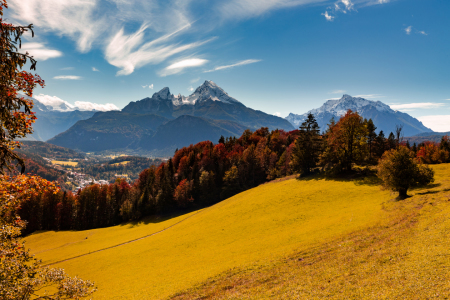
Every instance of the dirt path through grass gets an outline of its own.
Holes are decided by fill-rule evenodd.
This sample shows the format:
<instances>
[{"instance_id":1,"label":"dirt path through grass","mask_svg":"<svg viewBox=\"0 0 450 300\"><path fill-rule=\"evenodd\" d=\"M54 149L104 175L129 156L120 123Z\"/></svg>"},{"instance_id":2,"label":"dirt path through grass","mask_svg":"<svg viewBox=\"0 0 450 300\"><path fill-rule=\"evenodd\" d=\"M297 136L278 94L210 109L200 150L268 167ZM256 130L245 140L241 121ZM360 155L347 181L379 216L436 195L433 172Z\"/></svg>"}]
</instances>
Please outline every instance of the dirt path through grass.
<instances>
[{"instance_id":1,"label":"dirt path through grass","mask_svg":"<svg viewBox=\"0 0 450 300\"><path fill-rule=\"evenodd\" d=\"M114 248L128 244L147 238L163 232L181 223L205 210L206 209L201 209L195 213L173 224L168 227L161 230L144 236L136 239L131 240L118 244L111 246L86 253L78 255L73 257L58 261L43 265L44 266L49 266L64 262L78 258L96 253Z\"/></svg>"}]
</instances>

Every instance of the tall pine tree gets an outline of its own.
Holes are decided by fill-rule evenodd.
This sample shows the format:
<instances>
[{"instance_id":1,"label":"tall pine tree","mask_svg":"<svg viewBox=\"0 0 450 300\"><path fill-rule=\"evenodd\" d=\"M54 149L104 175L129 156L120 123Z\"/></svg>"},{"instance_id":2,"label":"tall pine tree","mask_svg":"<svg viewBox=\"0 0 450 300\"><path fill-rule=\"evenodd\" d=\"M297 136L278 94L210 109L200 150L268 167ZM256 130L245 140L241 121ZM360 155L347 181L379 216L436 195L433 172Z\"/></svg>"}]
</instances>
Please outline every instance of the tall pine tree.
<instances>
[{"instance_id":1,"label":"tall pine tree","mask_svg":"<svg viewBox=\"0 0 450 300\"><path fill-rule=\"evenodd\" d=\"M322 147L322 143L320 134L320 130L317 122L313 114L309 113L306 120L301 124L300 129L299 135L295 142L295 145L292 154L292 162L293 170L300 173L302 176L310 174L317 165Z\"/></svg>"}]
</instances>

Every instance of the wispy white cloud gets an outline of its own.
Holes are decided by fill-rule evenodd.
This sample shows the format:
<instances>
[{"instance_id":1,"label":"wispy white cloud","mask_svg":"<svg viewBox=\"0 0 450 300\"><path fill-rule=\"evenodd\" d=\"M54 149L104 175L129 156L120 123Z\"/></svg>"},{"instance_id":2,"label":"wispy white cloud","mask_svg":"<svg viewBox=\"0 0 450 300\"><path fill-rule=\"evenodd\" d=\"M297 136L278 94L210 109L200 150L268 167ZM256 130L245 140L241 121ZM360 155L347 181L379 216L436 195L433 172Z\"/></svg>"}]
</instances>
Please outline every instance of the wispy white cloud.
<instances>
[{"instance_id":1,"label":"wispy white cloud","mask_svg":"<svg viewBox=\"0 0 450 300\"><path fill-rule=\"evenodd\" d=\"M347 91L343 90L335 90L329 93L330 94L343 94Z\"/></svg>"},{"instance_id":2,"label":"wispy white cloud","mask_svg":"<svg viewBox=\"0 0 450 300\"><path fill-rule=\"evenodd\" d=\"M188 88L188 91L193 92L194 90L194 88L192 86Z\"/></svg>"},{"instance_id":3,"label":"wispy white cloud","mask_svg":"<svg viewBox=\"0 0 450 300\"><path fill-rule=\"evenodd\" d=\"M82 78L81 76L69 75L61 75L53 77L53 79L62 80L81 80Z\"/></svg>"},{"instance_id":4,"label":"wispy white cloud","mask_svg":"<svg viewBox=\"0 0 450 300\"><path fill-rule=\"evenodd\" d=\"M431 116L426 116L418 117L419 122L420 121L426 126L437 132L446 132L450 131L450 115L429 115Z\"/></svg>"},{"instance_id":5,"label":"wispy white cloud","mask_svg":"<svg viewBox=\"0 0 450 300\"><path fill-rule=\"evenodd\" d=\"M121 69L116 75L128 75L134 72L134 70L148 64L157 64L176 54L192 49L196 48L212 40L213 39L181 45L169 43L175 36L192 25L189 24L175 31L148 42L144 43L144 34L148 26L144 24L139 30L132 34L126 35L123 28L111 39L106 49L105 55L108 62L113 65Z\"/></svg>"},{"instance_id":6,"label":"wispy white cloud","mask_svg":"<svg viewBox=\"0 0 450 300\"><path fill-rule=\"evenodd\" d=\"M64 111L71 111L75 110L90 111L95 110L99 111L103 111L118 110L119 108L115 105L111 103L101 104L89 102L80 101L76 101L74 105L73 105L66 101L56 96L52 96L43 94L39 94L34 96L34 98L45 105L50 106L55 110Z\"/></svg>"},{"instance_id":7,"label":"wispy white cloud","mask_svg":"<svg viewBox=\"0 0 450 300\"><path fill-rule=\"evenodd\" d=\"M348 12L352 11L356 11L354 3L350 0L339 0L336 2L331 6L329 6L325 12L320 15L326 16L325 17L327 21L332 21L336 18L335 17L338 12L346 14Z\"/></svg>"},{"instance_id":8,"label":"wispy white cloud","mask_svg":"<svg viewBox=\"0 0 450 300\"><path fill-rule=\"evenodd\" d=\"M409 26L404 29L407 35L410 35L412 31L412 26Z\"/></svg>"},{"instance_id":9,"label":"wispy white cloud","mask_svg":"<svg viewBox=\"0 0 450 300\"><path fill-rule=\"evenodd\" d=\"M345 8L344 11L348 11L354 9L354 4L349 0L342 0L340 1L343 5L344 3Z\"/></svg>"},{"instance_id":10,"label":"wispy white cloud","mask_svg":"<svg viewBox=\"0 0 450 300\"><path fill-rule=\"evenodd\" d=\"M283 8L324 2L327 0L232 0L228 1L216 1L220 4L214 8L219 12L222 17L226 19L249 18L258 16L269 12L275 10Z\"/></svg>"},{"instance_id":11,"label":"wispy white cloud","mask_svg":"<svg viewBox=\"0 0 450 300\"><path fill-rule=\"evenodd\" d=\"M89 102L80 101L76 101L74 106L80 110L87 111L91 111L95 110L100 111L104 111L119 110L119 108L115 105L111 103L101 104Z\"/></svg>"},{"instance_id":12,"label":"wispy white cloud","mask_svg":"<svg viewBox=\"0 0 450 300\"><path fill-rule=\"evenodd\" d=\"M63 56L62 52L57 50L49 49L42 43L36 43L32 42L34 43L26 43L22 44L21 51L19 51L23 53L27 52L37 60L42 60L44 61L51 58L54 58Z\"/></svg>"},{"instance_id":13,"label":"wispy white cloud","mask_svg":"<svg viewBox=\"0 0 450 300\"><path fill-rule=\"evenodd\" d=\"M333 21L333 20L335 17L331 15L330 16L327 10L326 12L321 14L321 15L325 16L326 20L329 21Z\"/></svg>"},{"instance_id":14,"label":"wispy white cloud","mask_svg":"<svg viewBox=\"0 0 450 300\"><path fill-rule=\"evenodd\" d=\"M195 78L190 81L191 84L196 83L196 82L200 81L201 78L199 77L197 78Z\"/></svg>"},{"instance_id":15,"label":"wispy white cloud","mask_svg":"<svg viewBox=\"0 0 450 300\"><path fill-rule=\"evenodd\" d=\"M390 105L391 108L395 110L404 111L410 111L416 109L433 109L442 107L447 105L444 103L439 103L427 102L425 103L416 103L400 104L396 104Z\"/></svg>"},{"instance_id":16,"label":"wispy white cloud","mask_svg":"<svg viewBox=\"0 0 450 300\"><path fill-rule=\"evenodd\" d=\"M96 72L100 72L99 71L97 68L93 67L92 66L92 71Z\"/></svg>"},{"instance_id":17,"label":"wispy white cloud","mask_svg":"<svg viewBox=\"0 0 450 300\"><path fill-rule=\"evenodd\" d=\"M154 85L152 84L148 84L150 85L144 85L141 87L146 88L153 89L154 87Z\"/></svg>"},{"instance_id":18,"label":"wispy white cloud","mask_svg":"<svg viewBox=\"0 0 450 300\"><path fill-rule=\"evenodd\" d=\"M62 35L66 35L76 41L78 50L82 52L86 52L91 49L92 45L97 38L102 36L107 29L108 19L104 14L100 15L97 10L99 9L99 0L48 0L44 1L38 0L11 0L9 4L13 13L12 18L16 20L24 21L26 24L31 23L41 30L52 31Z\"/></svg>"},{"instance_id":19,"label":"wispy white cloud","mask_svg":"<svg viewBox=\"0 0 450 300\"><path fill-rule=\"evenodd\" d=\"M235 64L219 66L211 70L205 71L205 73L208 72L212 72L227 69L233 68L238 66L242 66L244 65L256 63L261 61L263 60L255 59L247 59L249 60L245 60L235 63Z\"/></svg>"},{"instance_id":20,"label":"wispy white cloud","mask_svg":"<svg viewBox=\"0 0 450 300\"><path fill-rule=\"evenodd\" d=\"M159 75L163 77L170 75L177 74L181 72L185 69L187 68L198 67L208 63L208 60L204 59L194 58L190 58L188 59L184 59L174 63L165 68L159 72Z\"/></svg>"},{"instance_id":21,"label":"wispy white cloud","mask_svg":"<svg viewBox=\"0 0 450 300\"><path fill-rule=\"evenodd\" d=\"M429 35L424 31L420 31L417 33L424 35Z\"/></svg>"},{"instance_id":22,"label":"wispy white cloud","mask_svg":"<svg viewBox=\"0 0 450 300\"><path fill-rule=\"evenodd\" d=\"M214 26L220 26L233 20L253 18L280 9L298 6L325 3L330 0L209 0L207 13L198 9L197 1L189 0L168 0L162 1L148 0L9 0L11 17L17 23L27 24L32 23L43 32L50 32L59 36L69 37L76 43L78 52L87 52L94 48L101 49L104 53L105 58L110 64L119 68L117 75L129 75L137 69L149 64L159 64L180 54L187 56L210 40L207 35ZM385 0L340 0L336 3L341 11L345 12L356 9L354 3ZM335 17L328 9L323 15L330 21ZM192 35L185 39L186 35L195 32L198 37L205 37L192 40ZM142 26L136 31L130 31L138 25Z\"/></svg>"}]
</instances>

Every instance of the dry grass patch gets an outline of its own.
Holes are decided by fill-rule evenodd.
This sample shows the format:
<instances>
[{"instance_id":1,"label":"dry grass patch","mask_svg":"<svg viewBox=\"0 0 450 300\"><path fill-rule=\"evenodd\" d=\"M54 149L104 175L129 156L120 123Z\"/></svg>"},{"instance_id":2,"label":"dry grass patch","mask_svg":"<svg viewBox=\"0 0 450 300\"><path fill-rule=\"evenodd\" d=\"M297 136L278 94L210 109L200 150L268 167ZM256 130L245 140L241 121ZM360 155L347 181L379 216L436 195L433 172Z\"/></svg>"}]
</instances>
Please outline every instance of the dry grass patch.
<instances>
[{"instance_id":1,"label":"dry grass patch","mask_svg":"<svg viewBox=\"0 0 450 300\"><path fill-rule=\"evenodd\" d=\"M76 167L78 164L78 162L70 161L59 161L53 160L52 163L55 164L59 165L68 166Z\"/></svg>"}]
</instances>

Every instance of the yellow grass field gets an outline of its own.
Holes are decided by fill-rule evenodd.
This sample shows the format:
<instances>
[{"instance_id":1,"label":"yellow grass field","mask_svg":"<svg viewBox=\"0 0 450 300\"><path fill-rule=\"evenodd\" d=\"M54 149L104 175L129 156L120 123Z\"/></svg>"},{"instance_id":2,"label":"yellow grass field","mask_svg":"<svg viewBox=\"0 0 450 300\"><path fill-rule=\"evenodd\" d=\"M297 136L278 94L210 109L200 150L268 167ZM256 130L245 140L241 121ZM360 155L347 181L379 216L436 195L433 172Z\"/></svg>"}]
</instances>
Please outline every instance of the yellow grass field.
<instances>
[{"instance_id":1,"label":"yellow grass field","mask_svg":"<svg viewBox=\"0 0 450 300\"><path fill-rule=\"evenodd\" d=\"M327 295L332 298L346 298L346 288L353 299L362 298L383 299L383 294L362 294L357 292L374 290L378 276L384 280L380 285L387 285L387 278L393 278L391 287L400 282L397 278L407 278L401 266L413 270L442 270L450 257L449 231L442 237L441 232L450 228L450 204L448 198L450 165L435 166L436 182L435 187L411 191L415 196L404 201L394 202L395 195L368 181L343 181L320 179L301 180L291 179L269 183L244 192L208 208L166 220L149 219L142 222L80 232L41 232L27 237L27 246L45 263L53 263L84 254L89 254L52 265L64 268L69 274L96 281L99 289L93 299L165 299L178 293L178 299L214 299L220 296L224 299L317 299ZM412 254L417 258L432 253L432 257L425 256L414 266L415 259L402 261ZM107 248L157 232L158 233L140 240L111 248ZM421 285L409 277L410 288ZM384 266L398 265L391 274ZM431 268L426 266L429 261L437 263ZM412 232L414 225L421 229ZM439 220L442 227L434 225ZM431 237L427 232L436 232ZM424 276L432 277L425 271Z\"/></svg>"},{"instance_id":2,"label":"yellow grass field","mask_svg":"<svg viewBox=\"0 0 450 300\"><path fill-rule=\"evenodd\" d=\"M71 166L76 167L78 164L78 162L68 161L59 161L53 160L52 163L55 164L67 166Z\"/></svg>"},{"instance_id":3,"label":"yellow grass field","mask_svg":"<svg viewBox=\"0 0 450 300\"><path fill-rule=\"evenodd\" d=\"M122 165L128 165L126 164L130 163L130 161L125 161L117 163L111 164L115 166Z\"/></svg>"}]
</instances>

